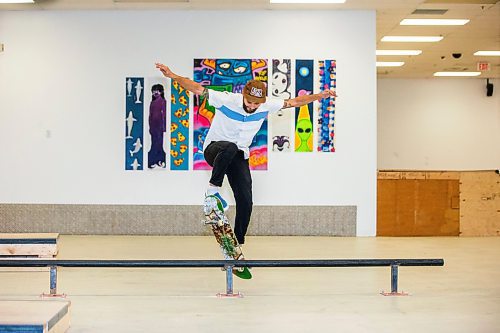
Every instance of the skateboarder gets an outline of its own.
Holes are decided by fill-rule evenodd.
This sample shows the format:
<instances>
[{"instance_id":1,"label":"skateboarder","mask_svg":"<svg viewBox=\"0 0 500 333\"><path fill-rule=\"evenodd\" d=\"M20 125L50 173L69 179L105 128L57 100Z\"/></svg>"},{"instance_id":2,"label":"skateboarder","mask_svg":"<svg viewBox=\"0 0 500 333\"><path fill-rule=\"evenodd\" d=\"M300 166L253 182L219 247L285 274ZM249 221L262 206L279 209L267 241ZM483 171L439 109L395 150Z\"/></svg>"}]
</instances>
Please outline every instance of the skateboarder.
<instances>
[{"instance_id":1,"label":"skateboarder","mask_svg":"<svg viewBox=\"0 0 500 333\"><path fill-rule=\"evenodd\" d=\"M249 165L249 147L267 115L285 108L299 107L324 98L336 97L336 93L331 90L325 90L317 94L305 95L290 99L276 99L266 98L267 87L263 82L255 80L248 81L241 93L222 92L206 88L188 78L180 76L171 71L169 67L160 63L156 63L156 68L160 70L165 77L175 80L185 89L209 99L209 104L215 108L216 112L204 142L203 151L205 159L209 165L213 167L205 197L216 196L222 204L225 211L228 207L227 201L221 196L220 192L225 174L234 193L236 208L235 225L234 232L240 245L245 244L245 236L250 220L253 205L252 196L252 180ZM206 206L214 200L205 200Z\"/></svg>"}]
</instances>

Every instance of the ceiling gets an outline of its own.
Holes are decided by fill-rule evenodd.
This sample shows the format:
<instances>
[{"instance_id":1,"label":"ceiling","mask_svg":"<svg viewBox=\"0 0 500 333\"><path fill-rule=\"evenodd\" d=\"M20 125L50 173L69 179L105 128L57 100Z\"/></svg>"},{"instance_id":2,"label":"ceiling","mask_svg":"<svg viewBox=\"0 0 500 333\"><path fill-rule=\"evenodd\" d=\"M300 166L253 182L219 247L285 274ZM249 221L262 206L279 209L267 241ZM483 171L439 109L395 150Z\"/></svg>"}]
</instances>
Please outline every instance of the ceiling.
<instances>
[{"instance_id":1,"label":"ceiling","mask_svg":"<svg viewBox=\"0 0 500 333\"><path fill-rule=\"evenodd\" d=\"M500 57L479 57L472 54L479 50L500 50L500 0L348 0L343 4L270 4L268 0L36 0L36 4L0 4L0 10L67 10L150 9L229 10L234 9L243 10L258 9L277 10L281 9L294 10L361 10L374 9L377 13L377 49L394 50L415 49L424 51L419 56L378 56L376 61L404 61L405 65L401 67L379 67L377 71L379 78L431 78L436 71L477 71L477 62L490 62L490 71L482 71L481 78L500 78ZM469 19L469 23L463 26L402 26L398 23L405 18L426 18ZM436 43L396 43L380 42L381 38L386 35L409 36L415 35L434 36L444 36L443 40ZM416 14L415 10L425 13Z\"/></svg>"}]
</instances>

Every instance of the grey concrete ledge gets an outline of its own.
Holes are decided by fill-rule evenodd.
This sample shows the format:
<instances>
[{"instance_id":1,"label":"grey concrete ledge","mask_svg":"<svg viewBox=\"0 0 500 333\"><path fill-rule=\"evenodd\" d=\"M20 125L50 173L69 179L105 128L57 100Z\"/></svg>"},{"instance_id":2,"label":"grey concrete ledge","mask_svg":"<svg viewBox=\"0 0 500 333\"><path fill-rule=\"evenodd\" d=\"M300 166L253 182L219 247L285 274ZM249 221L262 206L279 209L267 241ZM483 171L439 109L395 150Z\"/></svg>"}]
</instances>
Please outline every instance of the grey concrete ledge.
<instances>
[{"instance_id":1,"label":"grey concrete ledge","mask_svg":"<svg viewBox=\"0 0 500 333\"><path fill-rule=\"evenodd\" d=\"M201 206L193 205L186 206L164 205L77 205L55 204L0 204L0 233L39 233L56 232L61 234L82 235L210 235L209 229L201 223L203 216ZM356 206L254 206L248 235L271 236L282 235L315 236L356 236ZM234 207L230 207L228 214L230 221L234 221Z\"/></svg>"}]
</instances>

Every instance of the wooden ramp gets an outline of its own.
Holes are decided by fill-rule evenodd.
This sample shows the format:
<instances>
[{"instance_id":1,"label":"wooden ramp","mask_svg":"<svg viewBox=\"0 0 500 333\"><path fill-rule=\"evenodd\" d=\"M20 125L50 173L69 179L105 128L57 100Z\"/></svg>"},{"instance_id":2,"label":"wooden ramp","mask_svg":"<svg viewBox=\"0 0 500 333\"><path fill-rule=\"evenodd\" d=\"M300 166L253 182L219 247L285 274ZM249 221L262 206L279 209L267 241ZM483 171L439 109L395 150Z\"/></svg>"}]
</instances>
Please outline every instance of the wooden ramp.
<instances>
[{"instance_id":1,"label":"wooden ramp","mask_svg":"<svg viewBox=\"0 0 500 333\"><path fill-rule=\"evenodd\" d=\"M0 258L20 256L46 258L55 257L58 251L57 247L57 243L59 235L58 233L0 233Z\"/></svg>"},{"instance_id":2,"label":"wooden ramp","mask_svg":"<svg viewBox=\"0 0 500 333\"><path fill-rule=\"evenodd\" d=\"M12 332L35 333L62 333L67 331L70 326L70 302L57 300L39 300L21 301L8 300L4 301L0 301L0 333Z\"/></svg>"}]
</instances>

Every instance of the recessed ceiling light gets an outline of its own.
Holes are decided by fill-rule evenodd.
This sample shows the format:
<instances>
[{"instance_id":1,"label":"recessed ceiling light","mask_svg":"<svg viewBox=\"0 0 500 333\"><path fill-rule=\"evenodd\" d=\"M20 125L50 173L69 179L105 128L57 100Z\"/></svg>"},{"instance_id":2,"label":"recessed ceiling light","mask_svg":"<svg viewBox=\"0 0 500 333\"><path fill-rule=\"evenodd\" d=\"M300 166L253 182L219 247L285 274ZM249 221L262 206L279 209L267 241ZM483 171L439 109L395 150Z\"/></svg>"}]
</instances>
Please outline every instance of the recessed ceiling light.
<instances>
[{"instance_id":1,"label":"recessed ceiling light","mask_svg":"<svg viewBox=\"0 0 500 333\"><path fill-rule=\"evenodd\" d=\"M400 25L422 25L426 26L427 25L432 26L437 25L435 26L448 25L463 25L467 24L470 20L466 19L403 19L400 23Z\"/></svg>"},{"instance_id":2,"label":"recessed ceiling light","mask_svg":"<svg viewBox=\"0 0 500 333\"><path fill-rule=\"evenodd\" d=\"M406 63L402 62L376 62L376 67L399 67L404 65Z\"/></svg>"},{"instance_id":3,"label":"recessed ceiling light","mask_svg":"<svg viewBox=\"0 0 500 333\"><path fill-rule=\"evenodd\" d=\"M420 50L376 50L376 55L384 56L401 55L418 55L422 53L422 51Z\"/></svg>"},{"instance_id":4,"label":"recessed ceiling light","mask_svg":"<svg viewBox=\"0 0 500 333\"><path fill-rule=\"evenodd\" d=\"M384 36L381 40L381 41L386 42L437 42L442 40L444 38L441 36Z\"/></svg>"},{"instance_id":5,"label":"recessed ceiling light","mask_svg":"<svg viewBox=\"0 0 500 333\"><path fill-rule=\"evenodd\" d=\"M298 0L270 0L270 3L283 3L302 4L320 4L339 3L344 3L347 1L345 0Z\"/></svg>"},{"instance_id":6,"label":"recessed ceiling light","mask_svg":"<svg viewBox=\"0 0 500 333\"><path fill-rule=\"evenodd\" d=\"M500 51L478 51L473 54L476 56L500 56Z\"/></svg>"},{"instance_id":7,"label":"recessed ceiling light","mask_svg":"<svg viewBox=\"0 0 500 333\"><path fill-rule=\"evenodd\" d=\"M436 76L447 77L470 77L477 76L481 75L481 72L436 72L432 75Z\"/></svg>"},{"instance_id":8,"label":"recessed ceiling light","mask_svg":"<svg viewBox=\"0 0 500 333\"><path fill-rule=\"evenodd\" d=\"M26 3L34 3L34 0L0 0L0 4L9 4Z\"/></svg>"}]
</instances>

